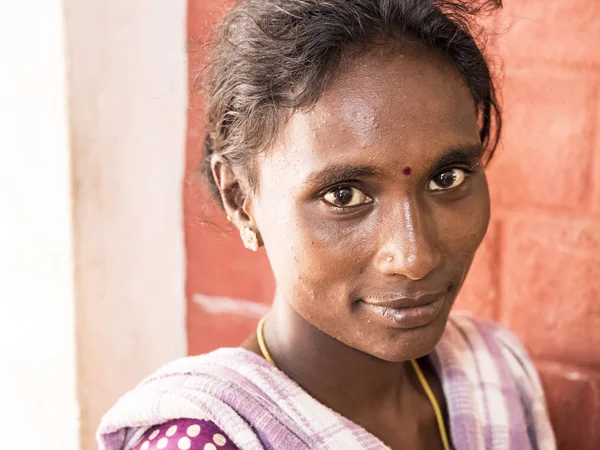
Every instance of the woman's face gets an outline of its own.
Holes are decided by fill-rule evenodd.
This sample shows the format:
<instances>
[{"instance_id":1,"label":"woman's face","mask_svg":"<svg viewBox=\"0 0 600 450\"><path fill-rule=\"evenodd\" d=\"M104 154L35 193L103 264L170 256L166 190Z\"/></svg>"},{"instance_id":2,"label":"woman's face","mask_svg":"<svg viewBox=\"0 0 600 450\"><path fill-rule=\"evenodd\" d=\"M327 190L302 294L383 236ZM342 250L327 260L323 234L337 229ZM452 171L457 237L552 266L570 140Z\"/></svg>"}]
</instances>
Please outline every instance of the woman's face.
<instances>
[{"instance_id":1,"label":"woman's face","mask_svg":"<svg viewBox=\"0 0 600 450\"><path fill-rule=\"evenodd\" d=\"M474 104L465 80L444 58L420 47L407 47L392 53L372 52L344 63L337 77L311 112L296 113L286 126L276 146L258 159L259 190L250 202L250 210L268 253L281 297L302 317L321 331L351 347L389 361L400 361L420 357L432 350L442 335L451 307L488 226L490 205Z\"/></svg>"}]
</instances>

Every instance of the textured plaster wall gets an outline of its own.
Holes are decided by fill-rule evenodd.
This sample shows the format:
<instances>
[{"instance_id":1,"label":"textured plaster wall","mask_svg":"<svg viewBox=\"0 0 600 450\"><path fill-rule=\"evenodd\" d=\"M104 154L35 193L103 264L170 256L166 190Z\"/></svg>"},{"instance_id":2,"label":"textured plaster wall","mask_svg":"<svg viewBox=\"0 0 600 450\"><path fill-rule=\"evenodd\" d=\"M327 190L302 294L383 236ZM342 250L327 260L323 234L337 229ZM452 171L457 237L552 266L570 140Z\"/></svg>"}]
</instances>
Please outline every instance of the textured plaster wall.
<instances>
[{"instance_id":1,"label":"textured plaster wall","mask_svg":"<svg viewBox=\"0 0 600 450\"><path fill-rule=\"evenodd\" d=\"M497 24L497 46L504 61L505 76L503 86L505 125L503 144L489 171L494 217L490 232L474 264L460 304L484 316L498 320L517 334L528 348L542 376L560 449L592 450L598 448L600 436L600 45L600 2L585 0L520 0L505 3L506 8Z\"/></svg>"}]
</instances>

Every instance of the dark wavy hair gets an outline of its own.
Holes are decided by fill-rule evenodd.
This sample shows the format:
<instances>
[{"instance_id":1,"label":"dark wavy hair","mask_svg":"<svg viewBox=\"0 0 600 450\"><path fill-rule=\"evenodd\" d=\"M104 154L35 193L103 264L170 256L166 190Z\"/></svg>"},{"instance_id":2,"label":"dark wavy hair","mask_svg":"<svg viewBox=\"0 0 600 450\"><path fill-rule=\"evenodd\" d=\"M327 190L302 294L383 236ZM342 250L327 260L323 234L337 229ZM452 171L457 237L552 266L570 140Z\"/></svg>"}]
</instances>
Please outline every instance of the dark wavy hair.
<instances>
[{"instance_id":1,"label":"dark wavy hair","mask_svg":"<svg viewBox=\"0 0 600 450\"><path fill-rule=\"evenodd\" d=\"M230 10L218 29L216 43L207 61L205 89L208 122L205 143L205 172L213 194L219 194L208 164L211 154L219 154L231 165L244 167L251 185L256 186L257 181L252 167L256 154L269 148L294 110L310 108L317 102L338 68L341 60L353 50L368 50L371 46L390 44L404 40L416 41L445 55L464 77L472 94L478 116L481 140L489 160L497 146L501 127L501 118L494 81L488 62L477 42L483 42L481 30L475 23L478 15L490 12L502 6L501 0L460 1L456 0L241 0Z\"/></svg>"}]
</instances>

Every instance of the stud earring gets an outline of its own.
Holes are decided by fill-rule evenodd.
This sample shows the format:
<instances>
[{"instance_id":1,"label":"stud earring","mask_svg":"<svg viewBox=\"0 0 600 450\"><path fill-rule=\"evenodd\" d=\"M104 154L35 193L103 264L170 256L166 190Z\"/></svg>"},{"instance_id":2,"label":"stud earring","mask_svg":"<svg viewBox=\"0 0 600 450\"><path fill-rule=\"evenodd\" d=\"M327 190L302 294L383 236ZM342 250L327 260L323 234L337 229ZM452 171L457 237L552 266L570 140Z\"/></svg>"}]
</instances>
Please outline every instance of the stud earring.
<instances>
[{"instance_id":1,"label":"stud earring","mask_svg":"<svg viewBox=\"0 0 600 450\"><path fill-rule=\"evenodd\" d=\"M244 247L254 252L258 251L258 238L256 233L247 227L243 227L239 230Z\"/></svg>"},{"instance_id":2,"label":"stud earring","mask_svg":"<svg viewBox=\"0 0 600 450\"><path fill-rule=\"evenodd\" d=\"M386 259L387 262L391 263L393 260L394 259L393 256L388 256Z\"/></svg>"}]
</instances>

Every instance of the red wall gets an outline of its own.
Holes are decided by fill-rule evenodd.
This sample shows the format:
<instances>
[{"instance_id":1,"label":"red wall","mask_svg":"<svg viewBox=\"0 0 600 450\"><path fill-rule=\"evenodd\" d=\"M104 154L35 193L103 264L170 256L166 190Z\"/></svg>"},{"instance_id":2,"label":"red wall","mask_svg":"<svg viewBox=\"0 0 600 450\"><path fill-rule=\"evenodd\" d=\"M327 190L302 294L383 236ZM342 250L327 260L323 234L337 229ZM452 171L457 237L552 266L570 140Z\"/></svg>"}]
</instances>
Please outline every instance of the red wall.
<instances>
[{"instance_id":1,"label":"red wall","mask_svg":"<svg viewBox=\"0 0 600 450\"><path fill-rule=\"evenodd\" d=\"M496 319L513 330L525 343L540 370L545 385L560 449L596 449L600 440L600 2L589 0L516 0L508 3L497 25L498 42L505 73L503 84L505 129L503 143L489 170L493 204L493 220L489 231L457 304L485 317ZM230 230L221 216L202 198L196 173L203 137L201 99L193 97L188 136L189 177L185 190L187 248L188 252L189 350L192 355L226 345L236 345L254 329L261 310L254 303L268 304L275 286L263 251L255 254L243 249L235 232ZM210 23L219 19L222 1L191 0L189 19L191 75L195 79ZM208 309L194 301L195 294L251 300L240 304L213 298Z\"/></svg>"},{"instance_id":2,"label":"red wall","mask_svg":"<svg viewBox=\"0 0 600 450\"><path fill-rule=\"evenodd\" d=\"M221 346L236 346L255 329L260 313L241 308L232 308L222 301L213 300L220 312L210 311L194 302L194 295L199 294L262 302L266 308L273 296L274 285L267 259L263 250L255 254L243 248L238 235L229 225L221 211L211 202L207 202L202 189L202 175L198 173L201 160L204 132L202 98L192 92L188 132L188 173L184 189L185 223L188 272L187 282L189 354L202 353ZM188 22L189 29L190 85L194 86L201 74L202 61L205 54L204 48L209 40L213 25L223 15L225 4L232 1L214 0L190 0Z\"/></svg>"}]
</instances>

